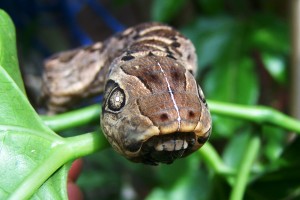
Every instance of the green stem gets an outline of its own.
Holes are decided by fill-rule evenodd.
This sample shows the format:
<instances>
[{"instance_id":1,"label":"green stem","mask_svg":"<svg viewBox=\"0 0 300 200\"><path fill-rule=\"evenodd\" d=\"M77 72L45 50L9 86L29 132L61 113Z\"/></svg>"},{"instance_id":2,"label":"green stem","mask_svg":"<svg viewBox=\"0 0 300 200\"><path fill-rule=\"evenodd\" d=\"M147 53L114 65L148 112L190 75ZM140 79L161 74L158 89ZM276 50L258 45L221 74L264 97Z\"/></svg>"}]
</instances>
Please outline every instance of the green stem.
<instances>
[{"instance_id":1,"label":"green stem","mask_svg":"<svg viewBox=\"0 0 300 200\"><path fill-rule=\"evenodd\" d=\"M209 142L205 143L203 147L198 151L201 156L205 161L205 163L209 165L217 174L223 175L226 177L230 176L235 175L236 172L232 169L224 164L219 156L217 152Z\"/></svg>"},{"instance_id":2,"label":"green stem","mask_svg":"<svg viewBox=\"0 0 300 200\"><path fill-rule=\"evenodd\" d=\"M53 131L58 132L63 130L67 130L67 129L81 126L86 125L93 122L97 120L99 121L99 119L101 112L101 106L100 106L96 104L95 105L89 106L76 110L68 112L61 114L50 116L41 116L41 117L47 126L51 128Z\"/></svg>"},{"instance_id":3,"label":"green stem","mask_svg":"<svg viewBox=\"0 0 300 200\"><path fill-rule=\"evenodd\" d=\"M67 162L83 156L85 156L103 149L109 146L106 140L103 135L100 131L94 132L68 138L63 139L55 144L51 145L53 146L52 154L32 171L30 175L26 177L9 198L10 200L29 199L34 193L53 173Z\"/></svg>"},{"instance_id":4,"label":"green stem","mask_svg":"<svg viewBox=\"0 0 300 200\"><path fill-rule=\"evenodd\" d=\"M280 112L272 108L263 106L245 106L227 103L222 103L210 100L208 103L210 109L212 114L222 115L237 118L251 121L260 124L270 124L287 129L288 130L293 131L299 134L300 134L300 121L283 114Z\"/></svg>"},{"instance_id":5,"label":"green stem","mask_svg":"<svg viewBox=\"0 0 300 200\"><path fill-rule=\"evenodd\" d=\"M109 147L108 141L107 140L104 136L101 130L95 132L83 134L76 136L65 138L68 148L72 153L72 159L74 159L88 155L99 151L105 148Z\"/></svg>"},{"instance_id":6,"label":"green stem","mask_svg":"<svg viewBox=\"0 0 300 200\"><path fill-rule=\"evenodd\" d=\"M241 165L238 171L235 182L234 181L233 189L230 196L230 200L239 200L243 199L244 192L246 188L248 182L247 181L250 174L251 167L257 156L259 151L260 145L260 141L259 137L256 135L250 138L246 152L241 162Z\"/></svg>"}]
</instances>

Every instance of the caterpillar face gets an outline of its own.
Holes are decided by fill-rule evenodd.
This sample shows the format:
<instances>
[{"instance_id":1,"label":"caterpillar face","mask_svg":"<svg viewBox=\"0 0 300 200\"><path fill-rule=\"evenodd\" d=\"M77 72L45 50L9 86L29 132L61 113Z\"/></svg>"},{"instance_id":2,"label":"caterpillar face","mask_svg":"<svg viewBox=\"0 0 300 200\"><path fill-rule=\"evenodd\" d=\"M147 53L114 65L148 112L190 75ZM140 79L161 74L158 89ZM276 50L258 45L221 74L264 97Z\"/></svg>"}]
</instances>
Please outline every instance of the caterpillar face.
<instances>
[{"instance_id":1,"label":"caterpillar face","mask_svg":"<svg viewBox=\"0 0 300 200\"><path fill-rule=\"evenodd\" d=\"M113 68L106 84L101 123L105 134L112 146L120 153L132 161L155 165L159 163L172 163L175 159L187 156L201 147L210 136L211 126L211 119L202 90L197 84L193 75L174 59L153 54L135 58L133 58L129 61L123 62Z\"/></svg>"}]
</instances>

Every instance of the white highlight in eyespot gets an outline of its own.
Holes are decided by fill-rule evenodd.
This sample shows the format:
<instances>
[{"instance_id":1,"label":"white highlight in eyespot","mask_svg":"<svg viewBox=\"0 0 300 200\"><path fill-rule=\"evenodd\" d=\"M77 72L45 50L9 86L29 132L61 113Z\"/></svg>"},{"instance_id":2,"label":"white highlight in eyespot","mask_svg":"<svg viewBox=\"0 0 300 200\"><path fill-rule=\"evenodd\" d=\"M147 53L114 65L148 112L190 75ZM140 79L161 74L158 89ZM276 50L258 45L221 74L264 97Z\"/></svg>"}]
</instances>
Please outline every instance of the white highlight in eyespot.
<instances>
[{"instance_id":1,"label":"white highlight in eyespot","mask_svg":"<svg viewBox=\"0 0 300 200\"><path fill-rule=\"evenodd\" d=\"M178 125L177 131L179 131L181 126L181 119L178 106L177 105L176 100L175 100L173 92L170 86L170 83L169 83L167 75L166 76L165 72L159 62L157 61L158 66L159 66L162 73L166 81L168 89L168 91L170 95L175 109L177 113L177 117Z\"/></svg>"}]
</instances>

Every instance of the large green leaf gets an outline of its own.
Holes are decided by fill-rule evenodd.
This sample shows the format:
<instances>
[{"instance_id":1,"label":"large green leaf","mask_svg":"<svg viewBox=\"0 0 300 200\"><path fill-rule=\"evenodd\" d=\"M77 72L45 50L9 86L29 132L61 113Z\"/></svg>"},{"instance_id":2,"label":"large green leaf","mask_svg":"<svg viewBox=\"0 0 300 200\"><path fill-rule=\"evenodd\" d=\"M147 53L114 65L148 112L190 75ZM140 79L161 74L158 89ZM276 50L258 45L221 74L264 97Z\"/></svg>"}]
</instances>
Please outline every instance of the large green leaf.
<instances>
[{"instance_id":1,"label":"large green leaf","mask_svg":"<svg viewBox=\"0 0 300 200\"><path fill-rule=\"evenodd\" d=\"M25 95L22 81L18 67L15 45L15 34L12 22L8 16L4 11L0 11L0 80L0 168L0 199L7 199L9 196L15 199L27 198L33 195L31 199L50 199L46 197L53 199L67 199L66 190L66 181L67 167L63 167L59 170L56 170L66 161L66 154L60 154L64 140L49 129L42 121L31 106ZM49 178L52 173L54 173L53 177ZM37 188L38 190L34 193Z\"/></svg>"},{"instance_id":2,"label":"large green leaf","mask_svg":"<svg viewBox=\"0 0 300 200\"><path fill-rule=\"evenodd\" d=\"M286 21L281 20L275 16L268 14L262 14L256 16L252 19L254 23L252 29L253 29L252 33L249 38L249 43L253 49L260 50L258 51L261 55L261 59L263 62L265 68L274 79L276 81L281 84L286 84L288 80L287 72L288 68L287 57L289 57L291 49L290 35L289 30L290 30L289 25Z\"/></svg>"},{"instance_id":3,"label":"large green leaf","mask_svg":"<svg viewBox=\"0 0 300 200\"><path fill-rule=\"evenodd\" d=\"M24 93L25 93L25 91L20 72L18 69L18 62L16 54L16 49L15 30L13 24L11 20L7 14L2 10L0 8L0 64L2 67L4 63L5 64L5 68L7 72L10 76Z\"/></svg>"},{"instance_id":4,"label":"large green leaf","mask_svg":"<svg viewBox=\"0 0 300 200\"><path fill-rule=\"evenodd\" d=\"M198 59L198 63L199 71L202 72L202 69L208 66L213 65L219 60L220 60L224 53L228 51L227 47L230 46L237 29L237 24L232 18L225 16L207 18L205 17L200 17L195 20L195 22L187 26L180 31L190 39L191 39L196 49Z\"/></svg>"}]
</instances>

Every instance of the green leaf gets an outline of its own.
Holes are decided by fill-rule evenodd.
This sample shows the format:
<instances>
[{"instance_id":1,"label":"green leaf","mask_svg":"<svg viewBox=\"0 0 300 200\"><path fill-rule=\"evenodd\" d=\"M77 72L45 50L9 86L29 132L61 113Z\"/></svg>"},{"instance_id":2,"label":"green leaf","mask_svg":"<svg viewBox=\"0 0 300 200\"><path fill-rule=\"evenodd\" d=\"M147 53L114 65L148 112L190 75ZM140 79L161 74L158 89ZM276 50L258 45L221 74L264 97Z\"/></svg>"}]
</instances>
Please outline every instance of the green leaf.
<instances>
[{"instance_id":1,"label":"green leaf","mask_svg":"<svg viewBox=\"0 0 300 200\"><path fill-rule=\"evenodd\" d=\"M290 167L279 170L272 173L269 173L257 180L251 185L246 193L247 199L255 199L259 200L272 199L300 199L299 185L299 181L300 177L299 170L300 165L297 166Z\"/></svg>"},{"instance_id":2,"label":"green leaf","mask_svg":"<svg viewBox=\"0 0 300 200\"><path fill-rule=\"evenodd\" d=\"M261 53L263 63L266 69L270 74L278 83L282 84L286 83L287 79L287 57L290 55L291 47L289 28L289 23L278 18L278 16L274 16L266 13L254 16L252 20L253 21L252 33L249 37L249 43L250 47L256 50Z\"/></svg>"},{"instance_id":3,"label":"green leaf","mask_svg":"<svg viewBox=\"0 0 300 200\"><path fill-rule=\"evenodd\" d=\"M241 161L244 156L245 151L247 147L248 141L250 137L249 129L248 129L239 134L235 134L235 135L229 142L226 146L223 153L223 159L225 164L235 169L238 169L239 166Z\"/></svg>"},{"instance_id":4,"label":"green leaf","mask_svg":"<svg viewBox=\"0 0 300 200\"><path fill-rule=\"evenodd\" d=\"M185 2L184 0L166 0L162 1L158 0L154 0L153 2L151 11L152 11L151 15L151 19L154 21L169 22L172 18L177 15Z\"/></svg>"},{"instance_id":5,"label":"green leaf","mask_svg":"<svg viewBox=\"0 0 300 200\"><path fill-rule=\"evenodd\" d=\"M233 59L230 61L218 64L211 70L205 78L203 85L204 90L207 98L209 98L221 101L226 102L236 103L246 105L251 105L255 104L258 98L259 92L259 87L256 75L254 69L254 65L251 59L247 57L243 57L239 59ZM214 124L214 128L215 132L221 135L225 136L229 136L233 134L237 128L241 127L244 123L239 120L235 120L224 117L218 116L213 117Z\"/></svg>"},{"instance_id":6,"label":"green leaf","mask_svg":"<svg viewBox=\"0 0 300 200\"><path fill-rule=\"evenodd\" d=\"M272 163L278 159L282 153L283 150L285 145L286 136L285 133L287 132L280 128L268 125L264 125L263 127L262 125L262 130L264 142L263 149L264 154L267 160Z\"/></svg>"},{"instance_id":7,"label":"green leaf","mask_svg":"<svg viewBox=\"0 0 300 200\"><path fill-rule=\"evenodd\" d=\"M1 191L0 192L1 199L6 198L22 185L28 177L34 177L34 173L37 173L38 168L44 164L45 166L41 169L51 174L58 169L54 168L52 172L46 161L51 162L48 158L52 156L57 151L53 151L59 148L61 142L63 142L61 138L46 127L32 108L24 95L2 67L0 67L0 81L2 92L0 102L0 147L1 151L0 156L0 164L1 168L0 175L1 179L0 184ZM63 188L57 188L66 183L66 178L62 176L52 176L39 190L36 195L40 194L42 189L43 196L53 196L66 197L65 184ZM34 185L26 185L22 190L30 191L33 188L38 188L49 177L46 172L44 177L37 177L31 181L28 181ZM56 173L66 174L67 170L65 167ZM52 184L54 181L56 184Z\"/></svg>"},{"instance_id":8,"label":"green leaf","mask_svg":"<svg viewBox=\"0 0 300 200\"><path fill-rule=\"evenodd\" d=\"M210 185L206 184L211 180L206 170L203 169L199 170L199 158L197 154L194 154L188 157L178 160L171 165L160 165L159 167L158 176L160 180L160 184L151 191L151 193L147 196L147 200L163 199L170 200L190 199L191 200L207 199L210 189Z\"/></svg>"},{"instance_id":9,"label":"green leaf","mask_svg":"<svg viewBox=\"0 0 300 200\"><path fill-rule=\"evenodd\" d=\"M246 57L243 57L236 60L233 59L224 63L219 63L213 68L204 81L203 87L205 88L206 94L207 97L216 100L234 103L241 104L252 105L256 103L258 96L258 83L256 73L255 75L254 65L251 59Z\"/></svg>"},{"instance_id":10,"label":"green leaf","mask_svg":"<svg viewBox=\"0 0 300 200\"><path fill-rule=\"evenodd\" d=\"M221 58L224 53L228 51L227 47L230 46L237 28L236 27L236 22L232 18L225 16L216 16L218 17L205 18L203 17L199 18L193 23L187 26L180 31L190 39L191 39L196 48L198 59L198 65L201 73L201 70L209 65L213 65Z\"/></svg>"},{"instance_id":11,"label":"green leaf","mask_svg":"<svg viewBox=\"0 0 300 200\"><path fill-rule=\"evenodd\" d=\"M260 200L267 199L299 199L300 197L299 187L300 173L299 169L300 167L299 153L300 149L300 139L296 138L285 150L280 158L271 164L273 165L272 171L263 175L250 185L248 192L246 193L248 198L245 199L256 199ZM274 166L278 166L276 167L274 171Z\"/></svg>"},{"instance_id":12,"label":"green leaf","mask_svg":"<svg viewBox=\"0 0 300 200\"><path fill-rule=\"evenodd\" d=\"M281 53L286 55L290 53L291 49L290 35L289 30L289 23L286 21L280 19L276 16L267 14L259 14L255 16L254 15L252 21L253 25L251 34L249 38L249 41L252 47L259 49L265 52L266 51L270 53L273 52Z\"/></svg>"},{"instance_id":13,"label":"green leaf","mask_svg":"<svg viewBox=\"0 0 300 200\"><path fill-rule=\"evenodd\" d=\"M53 162L48 159L58 154L56 150L63 144L63 139L50 130L41 120L29 103L25 95L22 81L18 67L17 58L15 48L15 36L12 22L4 11L0 11L0 39L1 55L0 59L1 63L0 70L0 96L0 164L1 168L0 173L0 199L6 199L10 196L17 199L21 198L29 198L37 188L39 190L34 194L33 199L50 196L56 199L67 199L65 182L66 181L67 167L64 167L59 170L49 179L50 175L56 171L64 162ZM54 158L60 161L62 158Z\"/></svg>"},{"instance_id":14,"label":"green leaf","mask_svg":"<svg viewBox=\"0 0 300 200\"><path fill-rule=\"evenodd\" d=\"M264 65L266 69L269 73L278 83L282 84L286 83L287 79L287 66L285 62L285 60L282 56L271 54L266 53L262 53L262 58Z\"/></svg>"},{"instance_id":15,"label":"green leaf","mask_svg":"<svg viewBox=\"0 0 300 200\"><path fill-rule=\"evenodd\" d=\"M6 71L15 82L16 83L23 93L25 93L24 85L21 76L20 72L18 68L18 62L16 54L17 54L16 50L15 29L12 22L10 18L5 11L4 11L0 9L0 66L5 67Z\"/></svg>"}]
</instances>

